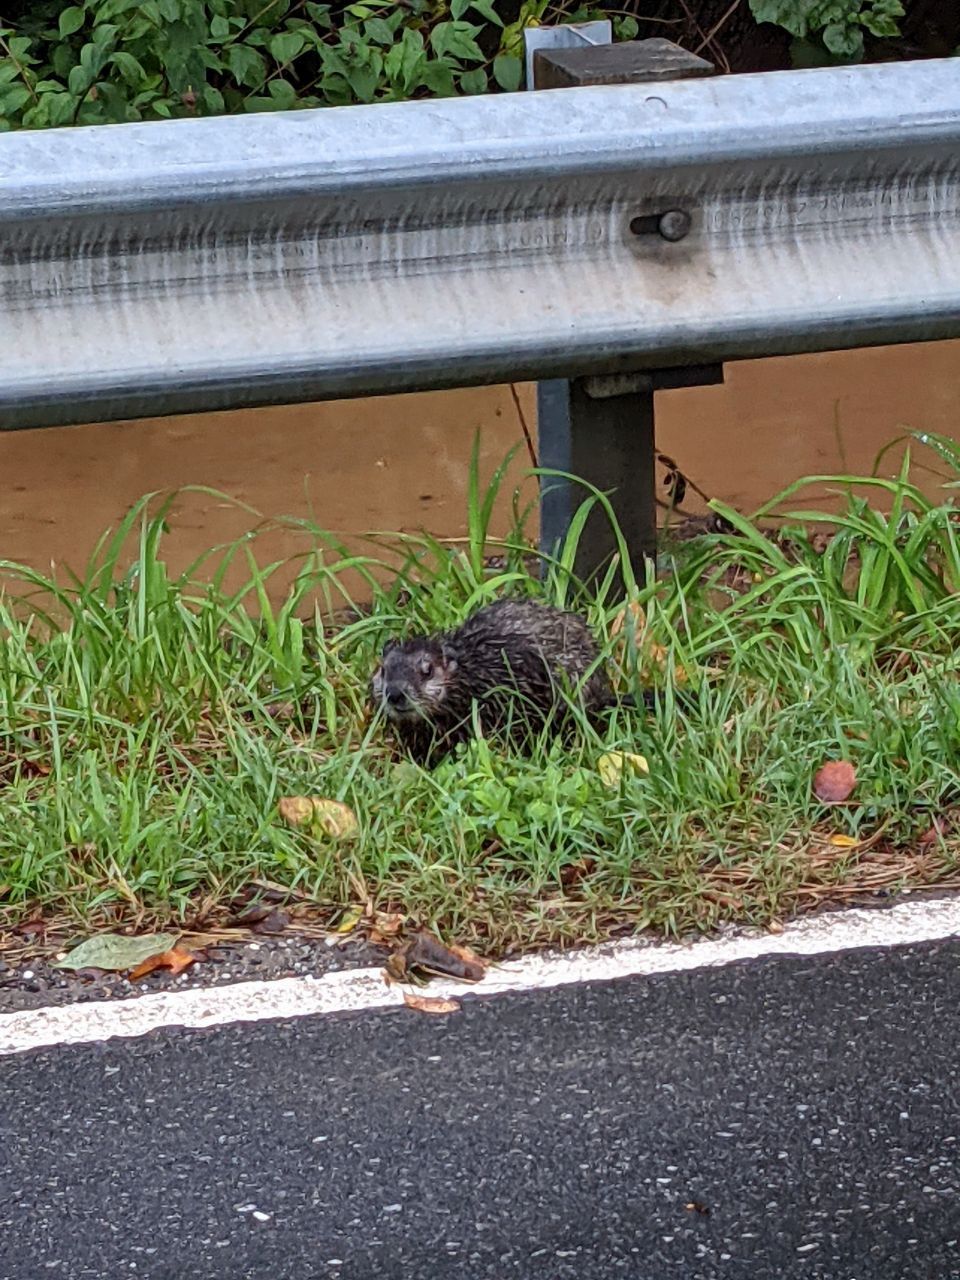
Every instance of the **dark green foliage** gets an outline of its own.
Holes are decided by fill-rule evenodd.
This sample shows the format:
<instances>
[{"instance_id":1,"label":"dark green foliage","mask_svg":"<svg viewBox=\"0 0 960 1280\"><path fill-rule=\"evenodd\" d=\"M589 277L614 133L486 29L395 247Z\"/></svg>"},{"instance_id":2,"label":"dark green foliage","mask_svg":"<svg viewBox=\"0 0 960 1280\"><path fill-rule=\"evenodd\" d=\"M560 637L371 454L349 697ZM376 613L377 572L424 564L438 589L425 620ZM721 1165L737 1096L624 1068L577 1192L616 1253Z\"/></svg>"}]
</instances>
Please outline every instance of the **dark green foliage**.
<instances>
[{"instance_id":1,"label":"dark green foliage","mask_svg":"<svg viewBox=\"0 0 960 1280\"><path fill-rule=\"evenodd\" d=\"M793 36L792 57L797 66L825 65L860 61L864 53L864 32L879 38L893 38L900 34L899 21L906 13L900 0L750 0L751 11L758 22L769 22L781 26Z\"/></svg>"},{"instance_id":2,"label":"dark green foliage","mask_svg":"<svg viewBox=\"0 0 960 1280\"><path fill-rule=\"evenodd\" d=\"M611 17L616 40L636 38L639 21L626 10L585 3L572 8L546 0L418 0L329 4L306 0L96 0L70 4L58 0L7 5L0 23L0 130L130 121L519 90L523 81L523 29L528 26ZM864 31L881 38L897 36L901 0L749 0L756 21L778 23L793 35L796 62L856 61L863 53Z\"/></svg>"}]
</instances>

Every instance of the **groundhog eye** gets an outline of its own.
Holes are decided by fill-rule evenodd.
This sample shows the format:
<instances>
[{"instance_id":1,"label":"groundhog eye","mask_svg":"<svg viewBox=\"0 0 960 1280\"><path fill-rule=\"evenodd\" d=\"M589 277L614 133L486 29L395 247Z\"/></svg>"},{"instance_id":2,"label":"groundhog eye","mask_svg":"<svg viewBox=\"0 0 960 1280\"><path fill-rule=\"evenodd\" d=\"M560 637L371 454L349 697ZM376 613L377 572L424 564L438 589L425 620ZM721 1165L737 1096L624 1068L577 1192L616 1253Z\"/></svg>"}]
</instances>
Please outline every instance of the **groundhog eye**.
<instances>
[{"instance_id":1,"label":"groundhog eye","mask_svg":"<svg viewBox=\"0 0 960 1280\"><path fill-rule=\"evenodd\" d=\"M433 663L427 658L421 660L420 667L421 675L425 678L429 678L433 673Z\"/></svg>"}]
</instances>

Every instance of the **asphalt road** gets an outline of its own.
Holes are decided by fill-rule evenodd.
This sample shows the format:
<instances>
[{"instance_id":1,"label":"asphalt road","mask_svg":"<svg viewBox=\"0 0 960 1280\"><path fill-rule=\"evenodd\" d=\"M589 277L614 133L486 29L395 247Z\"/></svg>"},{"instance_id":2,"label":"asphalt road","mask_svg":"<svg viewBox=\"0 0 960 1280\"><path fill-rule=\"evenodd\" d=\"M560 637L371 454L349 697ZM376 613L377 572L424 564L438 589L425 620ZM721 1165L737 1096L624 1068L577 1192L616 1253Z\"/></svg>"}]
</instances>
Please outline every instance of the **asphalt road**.
<instances>
[{"instance_id":1,"label":"asphalt road","mask_svg":"<svg viewBox=\"0 0 960 1280\"><path fill-rule=\"evenodd\" d=\"M4 1280L147 1277L151 1280L370 1280L668 1278L944 1280L960 1276L958 1036L960 1013L960 942L775 961L466 1002L461 1013L442 1018L401 1010L183 1032L0 1058L0 1277Z\"/></svg>"}]
</instances>

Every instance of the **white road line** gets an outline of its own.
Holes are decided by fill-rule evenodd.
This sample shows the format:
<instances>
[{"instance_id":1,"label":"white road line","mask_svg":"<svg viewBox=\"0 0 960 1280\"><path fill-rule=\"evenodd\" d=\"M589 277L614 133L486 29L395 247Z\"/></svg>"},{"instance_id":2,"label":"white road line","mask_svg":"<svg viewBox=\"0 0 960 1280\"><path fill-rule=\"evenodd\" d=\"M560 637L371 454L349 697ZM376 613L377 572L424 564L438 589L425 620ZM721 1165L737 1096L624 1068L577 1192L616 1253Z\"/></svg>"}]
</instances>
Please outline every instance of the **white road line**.
<instances>
[{"instance_id":1,"label":"white road line","mask_svg":"<svg viewBox=\"0 0 960 1280\"><path fill-rule=\"evenodd\" d=\"M903 903L884 909L838 911L789 923L781 934L743 930L727 936L675 945L633 939L565 953L543 953L493 967L481 983L469 987L450 981L432 981L422 995L458 997L469 991L486 997L508 992L536 991L562 985L713 967L767 956L814 955L868 947L890 947L960 936L960 896ZM165 1026L203 1028L241 1022L372 1010L403 1006L403 988L386 984L381 970L370 968L332 973L319 978L301 977L152 994L121 1000L84 1003L0 1015L0 1056L56 1045L100 1041L114 1037L135 1037Z\"/></svg>"}]
</instances>

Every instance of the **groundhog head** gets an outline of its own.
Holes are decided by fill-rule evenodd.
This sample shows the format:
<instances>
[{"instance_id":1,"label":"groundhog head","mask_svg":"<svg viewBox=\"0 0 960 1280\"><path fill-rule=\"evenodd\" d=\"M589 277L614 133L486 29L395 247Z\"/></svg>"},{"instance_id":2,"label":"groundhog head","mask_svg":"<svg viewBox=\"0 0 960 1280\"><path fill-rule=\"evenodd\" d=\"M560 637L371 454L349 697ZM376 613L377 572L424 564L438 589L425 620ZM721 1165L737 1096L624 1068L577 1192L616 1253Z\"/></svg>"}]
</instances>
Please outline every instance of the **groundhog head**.
<instances>
[{"instance_id":1,"label":"groundhog head","mask_svg":"<svg viewBox=\"0 0 960 1280\"><path fill-rule=\"evenodd\" d=\"M407 722L419 720L430 722L442 719L444 706L457 665L453 652L442 642L431 638L419 637L403 642L389 641L383 651L380 665L371 679L371 701L392 722Z\"/></svg>"}]
</instances>

